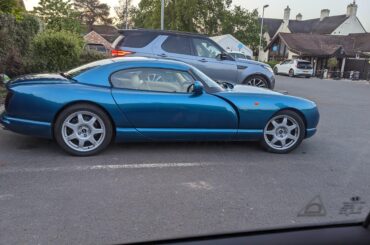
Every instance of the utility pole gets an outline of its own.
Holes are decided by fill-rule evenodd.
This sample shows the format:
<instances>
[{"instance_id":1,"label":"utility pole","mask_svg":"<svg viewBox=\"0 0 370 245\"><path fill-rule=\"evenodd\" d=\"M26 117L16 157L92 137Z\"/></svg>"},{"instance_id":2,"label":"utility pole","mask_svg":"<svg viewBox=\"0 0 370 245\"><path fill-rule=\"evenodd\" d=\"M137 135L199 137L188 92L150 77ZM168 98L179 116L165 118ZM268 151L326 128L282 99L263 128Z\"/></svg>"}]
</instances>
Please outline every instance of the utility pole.
<instances>
[{"instance_id":1,"label":"utility pole","mask_svg":"<svg viewBox=\"0 0 370 245\"><path fill-rule=\"evenodd\" d=\"M264 18L264 14L265 8L269 7L269 5L264 5L263 8L261 23L261 27L260 36L259 44L258 59L260 62L260 53L262 49L262 42L263 30Z\"/></svg>"},{"instance_id":2,"label":"utility pole","mask_svg":"<svg viewBox=\"0 0 370 245\"><path fill-rule=\"evenodd\" d=\"M164 30L164 0L161 0L161 30Z\"/></svg>"},{"instance_id":3,"label":"utility pole","mask_svg":"<svg viewBox=\"0 0 370 245\"><path fill-rule=\"evenodd\" d=\"M125 13L125 29L128 29L128 0L126 0Z\"/></svg>"}]
</instances>

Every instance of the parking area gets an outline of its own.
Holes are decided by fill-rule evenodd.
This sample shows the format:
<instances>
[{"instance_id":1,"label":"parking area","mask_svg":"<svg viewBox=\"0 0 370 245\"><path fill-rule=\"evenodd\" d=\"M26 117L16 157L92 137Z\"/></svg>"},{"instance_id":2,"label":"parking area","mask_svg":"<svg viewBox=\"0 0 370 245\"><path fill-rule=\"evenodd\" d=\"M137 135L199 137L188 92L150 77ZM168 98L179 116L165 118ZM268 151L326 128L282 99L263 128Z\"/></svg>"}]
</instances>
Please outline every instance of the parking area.
<instances>
[{"instance_id":1,"label":"parking area","mask_svg":"<svg viewBox=\"0 0 370 245\"><path fill-rule=\"evenodd\" d=\"M72 157L62 152L56 144L50 141L17 135L0 129L0 244L66 244L70 241L91 244L129 242L260 229L364 219L369 210L370 200L370 140L370 83L358 82L297 78L277 76L276 90L286 91L290 94L304 97L317 102L321 116L317 134L304 142L299 148L286 156L263 152L257 143L222 143L140 143L112 145L108 150L98 156L82 158ZM308 203L319 195L325 212L315 216L299 215ZM343 213L343 206L356 196L362 201L354 213Z\"/></svg>"}]
</instances>

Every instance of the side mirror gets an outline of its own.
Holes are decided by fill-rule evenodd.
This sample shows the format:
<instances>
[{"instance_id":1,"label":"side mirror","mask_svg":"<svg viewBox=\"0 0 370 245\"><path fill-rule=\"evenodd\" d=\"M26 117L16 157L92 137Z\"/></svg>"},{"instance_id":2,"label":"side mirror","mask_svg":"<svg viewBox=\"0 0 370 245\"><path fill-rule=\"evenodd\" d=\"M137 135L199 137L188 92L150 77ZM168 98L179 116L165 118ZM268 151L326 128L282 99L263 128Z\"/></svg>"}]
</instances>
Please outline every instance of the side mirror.
<instances>
[{"instance_id":1,"label":"side mirror","mask_svg":"<svg viewBox=\"0 0 370 245\"><path fill-rule=\"evenodd\" d=\"M229 60L231 56L227 53L225 52L221 52L223 53L218 54L216 58L218 58L220 60Z\"/></svg>"},{"instance_id":2,"label":"side mirror","mask_svg":"<svg viewBox=\"0 0 370 245\"><path fill-rule=\"evenodd\" d=\"M193 84L193 94L199 95L203 93L203 84L199 81L195 81Z\"/></svg>"}]
</instances>

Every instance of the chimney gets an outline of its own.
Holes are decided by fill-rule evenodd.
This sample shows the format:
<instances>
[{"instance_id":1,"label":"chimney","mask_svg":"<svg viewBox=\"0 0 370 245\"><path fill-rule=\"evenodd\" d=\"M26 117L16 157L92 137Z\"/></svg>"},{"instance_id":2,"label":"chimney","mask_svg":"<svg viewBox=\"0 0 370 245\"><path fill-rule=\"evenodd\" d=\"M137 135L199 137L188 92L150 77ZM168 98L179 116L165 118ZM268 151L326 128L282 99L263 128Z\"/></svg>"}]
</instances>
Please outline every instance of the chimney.
<instances>
[{"instance_id":1,"label":"chimney","mask_svg":"<svg viewBox=\"0 0 370 245\"><path fill-rule=\"evenodd\" d=\"M350 17L355 17L357 13L358 6L355 1L354 2L348 5L347 8L347 16Z\"/></svg>"},{"instance_id":2,"label":"chimney","mask_svg":"<svg viewBox=\"0 0 370 245\"><path fill-rule=\"evenodd\" d=\"M321 11L320 20L321 22L324 18L329 17L330 11L329 9L322 9Z\"/></svg>"},{"instance_id":3,"label":"chimney","mask_svg":"<svg viewBox=\"0 0 370 245\"><path fill-rule=\"evenodd\" d=\"M290 16L290 9L288 5L287 7L284 11L284 22L289 22Z\"/></svg>"},{"instance_id":4,"label":"chimney","mask_svg":"<svg viewBox=\"0 0 370 245\"><path fill-rule=\"evenodd\" d=\"M296 15L296 19L297 21L301 21L302 19L302 14L300 13Z\"/></svg>"}]
</instances>

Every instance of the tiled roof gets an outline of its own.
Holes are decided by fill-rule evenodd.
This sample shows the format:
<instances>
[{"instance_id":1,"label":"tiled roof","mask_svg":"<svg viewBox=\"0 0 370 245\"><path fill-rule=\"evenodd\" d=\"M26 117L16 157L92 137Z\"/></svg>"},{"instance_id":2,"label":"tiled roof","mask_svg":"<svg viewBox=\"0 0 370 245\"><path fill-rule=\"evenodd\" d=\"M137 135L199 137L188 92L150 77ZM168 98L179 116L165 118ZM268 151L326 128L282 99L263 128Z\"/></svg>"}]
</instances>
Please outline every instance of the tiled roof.
<instances>
[{"instance_id":1,"label":"tiled roof","mask_svg":"<svg viewBox=\"0 0 370 245\"><path fill-rule=\"evenodd\" d=\"M370 33L358 34L353 34L345 36L337 35L314 34L304 33L279 33L277 37L281 38L291 51L300 55L319 56L330 56L335 54L339 52L343 55L350 56L355 56L357 52L370 52ZM272 41L269 46L274 42Z\"/></svg>"},{"instance_id":2,"label":"tiled roof","mask_svg":"<svg viewBox=\"0 0 370 245\"><path fill-rule=\"evenodd\" d=\"M336 16L331 16L327 17L320 21L320 19L319 18L315 19L304 20L300 21L296 20L290 20L288 26L289 30L293 33L307 33L326 34L330 34L341 25L344 21L348 19L349 17L345 15L340 15Z\"/></svg>"},{"instance_id":3,"label":"tiled roof","mask_svg":"<svg viewBox=\"0 0 370 245\"><path fill-rule=\"evenodd\" d=\"M268 32L270 37L272 38L276 33L279 28L283 22L284 21L280 19L264 18L264 27ZM259 22L261 25L261 18L259 18Z\"/></svg>"},{"instance_id":4,"label":"tiled roof","mask_svg":"<svg viewBox=\"0 0 370 245\"><path fill-rule=\"evenodd\" d=\"M100 35L109 42L112 43L113 43L115 39L119 36L118 30L115 26L107 25L93 25L91 30L88 30L86 34L92 31L94 31ZM88 29L87 27L86 29Z\"/></svg>"},{"instance_id":5,"label":"tiled roof","mask_svg":"<svg viewBox=\"0 0 370 245\"><path fill-rule=\"evenodd\" d=\"M338 15L336 16L331 16L327 17L320 21L319 17L318 19L301 20L289 20L288 29L293 33L307 33L326 34L330 34L337 28L346 20L350 17L343 15ZM283 21L282 19L278 19L264 18L264 25L268 32L271 38L275 35ZM261 17L259 20L261 24Z\"/></svg>"}]
</instances>

